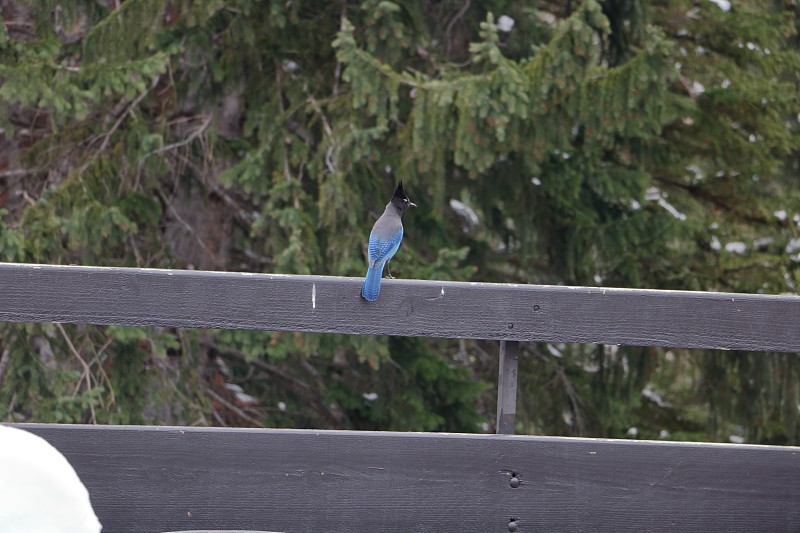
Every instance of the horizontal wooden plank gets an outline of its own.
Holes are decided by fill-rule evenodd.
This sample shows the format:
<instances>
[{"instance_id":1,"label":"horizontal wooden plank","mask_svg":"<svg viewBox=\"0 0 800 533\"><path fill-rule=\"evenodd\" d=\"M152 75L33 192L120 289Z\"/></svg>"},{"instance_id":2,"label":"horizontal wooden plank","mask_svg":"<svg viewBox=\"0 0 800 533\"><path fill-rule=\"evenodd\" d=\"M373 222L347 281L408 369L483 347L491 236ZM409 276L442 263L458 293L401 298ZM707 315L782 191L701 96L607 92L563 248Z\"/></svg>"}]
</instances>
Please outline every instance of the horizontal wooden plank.
<instances>
[{"instance_id":1,"label":"horizontal wooden plank","mask_svg":"<svg viewBox=\"0 0 800 533\"><path fill-rule=\"evenodd\" d=\"M796 531L800 521L800 448L713 444L698 444L543 437L373 432L103 426L17 425L47 439L69 459L88 488L105 531L155 531L201 529L249 529L292 532L347 531L456 531L471 532L508 531L508 521L516 518L520 531Z\"/></svg>"},{"instance_id":2,"label":"horizontal wooden plank","mask_svg":"<svg viewBox=\"0 0 800 533\"><path fill-rule=\"evenodd\" d=\"M800 297L701 292L399 280L385 280L380 298L372 304L360 299L360 278L93 267L0 264L0 321L53 322L237 329L285 330L334 333L641 345L774 351L800 351Z\"/></svg>"}]
</instances>

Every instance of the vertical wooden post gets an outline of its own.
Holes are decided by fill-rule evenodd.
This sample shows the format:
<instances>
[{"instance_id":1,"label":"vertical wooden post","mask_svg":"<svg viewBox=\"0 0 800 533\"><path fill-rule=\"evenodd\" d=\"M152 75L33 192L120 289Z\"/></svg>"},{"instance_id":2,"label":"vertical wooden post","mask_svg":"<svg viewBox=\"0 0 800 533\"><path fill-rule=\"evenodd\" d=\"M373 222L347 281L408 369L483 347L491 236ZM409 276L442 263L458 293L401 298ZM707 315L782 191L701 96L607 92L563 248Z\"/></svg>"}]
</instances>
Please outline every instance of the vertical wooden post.
<instances>
[{"instance_id":1,"label":"vertical wooden post","mask_svg":"<svg viewBox=\"0 0 800 533\"><path fill-rule=\"evenodd\" d=\"M515 428L518 368L519 346L519 341L500 341L497 412L496 434L515 434Z\"/></svg>"}]
</instances>

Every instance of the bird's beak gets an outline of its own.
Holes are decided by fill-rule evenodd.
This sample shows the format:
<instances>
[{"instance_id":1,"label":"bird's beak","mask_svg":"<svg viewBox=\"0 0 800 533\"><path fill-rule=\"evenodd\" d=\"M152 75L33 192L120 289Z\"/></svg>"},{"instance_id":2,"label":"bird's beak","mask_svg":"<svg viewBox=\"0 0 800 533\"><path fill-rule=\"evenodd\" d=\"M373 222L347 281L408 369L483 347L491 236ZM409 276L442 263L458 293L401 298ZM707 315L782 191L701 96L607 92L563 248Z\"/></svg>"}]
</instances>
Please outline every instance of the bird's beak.
<instances>
[{"instance_id":1,"label":"bird's beak","mask_svg":"<svg viewBox=\"0 0 800 533\"><path fill-rule=\"evenodd\" d=\"M408 207L416 207L418 206L414 203L409 201Z\"/></svg>"}]
</instances>

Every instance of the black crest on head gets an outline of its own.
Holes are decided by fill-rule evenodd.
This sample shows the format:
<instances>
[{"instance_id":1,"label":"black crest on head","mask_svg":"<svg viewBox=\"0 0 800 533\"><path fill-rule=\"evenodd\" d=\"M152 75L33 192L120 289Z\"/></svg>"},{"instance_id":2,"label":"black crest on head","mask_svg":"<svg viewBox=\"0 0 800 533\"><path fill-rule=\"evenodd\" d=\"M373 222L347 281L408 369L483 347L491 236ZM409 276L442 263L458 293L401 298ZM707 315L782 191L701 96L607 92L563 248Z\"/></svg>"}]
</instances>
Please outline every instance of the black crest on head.
<instances>
[{"instance_id":1,"label":"black crest on head","mask_svg":"<svg viewBox=\"0 0 800 533\"><path fill-rule=\"evenodd\" d=\"M403 185L401 180L398 184L393 196L393 198L404 198L408 199L408 198L403 188Z\"/></svg>"},{"instance_id":2,"label":"black crest on head","mask_svg":"<svg viewBox=\"0 0 800 533\"><path fill-rule=\"evenodd\" d=\"M398 185L390 202L402 212L409 207L417 207L409 199L403 188L402 181L398 183Z\"/></svg>"}]
</instances>

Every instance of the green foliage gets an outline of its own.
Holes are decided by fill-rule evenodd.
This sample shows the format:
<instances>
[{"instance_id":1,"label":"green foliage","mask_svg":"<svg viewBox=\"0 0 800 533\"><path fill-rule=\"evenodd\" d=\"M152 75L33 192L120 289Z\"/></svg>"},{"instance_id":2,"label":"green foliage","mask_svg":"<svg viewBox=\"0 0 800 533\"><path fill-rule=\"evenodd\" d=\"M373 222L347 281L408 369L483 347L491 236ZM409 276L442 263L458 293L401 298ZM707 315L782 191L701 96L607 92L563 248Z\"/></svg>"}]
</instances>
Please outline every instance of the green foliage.
<instances>
[{"instance_id":1,"label":"green foliage","mask_svg":"<svg viewBox=\"0 0 800 533\"><path fill-rule=\"evenodd\" d=\"M360 429L376 429L406 431L431 431L474 432L479 431L480 418L471 405L476 395L484 389L484 385L471 380L468 369L450 364L432 352L430 347L418 339L397 337L389 339L390 364L384 365L371 381L372 388L365 391L353 389L341 381L331 390L329 397L347 409L353 426ZM372 391L379 390L380 394Z\"/></svg>"},{"instance_id":2,"label":"green foliage","mask_svg":"<svg viewBox=\"0 0 800 533\"><path fill-rule=\"evenodd\" d=\"M404 278L570 284L777 293L798 291L800 220L797 14L782 5L743 0L728 11L687 1L587 0L571 6L493 1L480 3L363 1L359 3L128 0L123 3L40 0L27 19L0 25L0 126L15 148L0 157L25 171L24 180L10 181L8 201L0 188L0 260L363 276L366 235L399 178L421 208L405 216L406 240L391 270ZM0 349L11 361L0 375L0 419L474 431L494 417L491 388L497 374L494 343L240 331L191 332L156 329L3 325ZM639 437L724 440L736 434L752 442L797 443L798 366L792 356L593 346L535 346L522 349L520 427L525 432L623 437L635 426Z\"/></svg>"}]
</instances>

